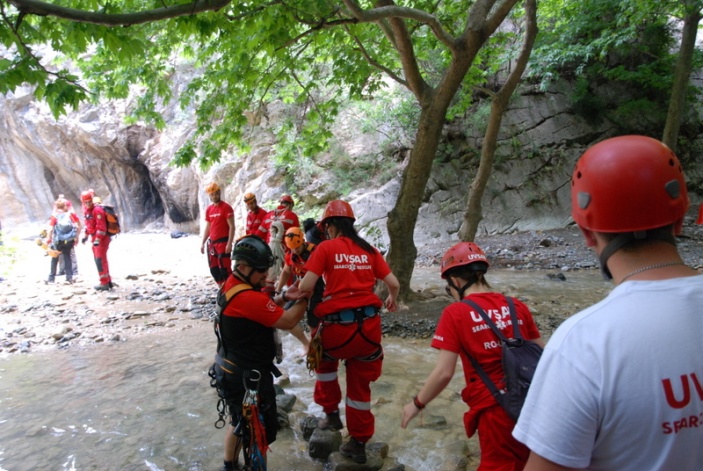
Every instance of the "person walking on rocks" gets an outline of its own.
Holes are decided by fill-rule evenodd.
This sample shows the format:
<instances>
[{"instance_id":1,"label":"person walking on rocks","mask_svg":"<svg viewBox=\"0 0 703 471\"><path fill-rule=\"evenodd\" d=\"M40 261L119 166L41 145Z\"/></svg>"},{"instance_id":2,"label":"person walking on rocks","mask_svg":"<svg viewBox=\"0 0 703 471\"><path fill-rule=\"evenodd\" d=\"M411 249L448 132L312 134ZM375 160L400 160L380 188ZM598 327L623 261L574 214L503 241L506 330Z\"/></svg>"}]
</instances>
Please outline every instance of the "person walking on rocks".
<instances>
[{"instance_id":1,"label":"person walking on rocks","mask_svg":"<svg viewBox=\"0 0 703 471\"><path fill-rule=\"evenodd\" d=\"M221 199L221 189L217 183L213 182L206 186L205 191L209 196L211 203L205 210L205 224L200 251L207 254L210 271L217 285L221 286L232 272L231 261L231 253L235 234L234 212L231 206Z\"/></svg>"},{"instance_id":2,"label":"person walking on rocks","mask_svg":"<svg viewBox=\"0 0 703 471\"><path fill-rule=\"evenodd\" d=\"M443 310L430 346L440 351L434 368L413 400L404 406L401 427L406 428L411 420L446 387L454 376L457 358L461 358L466 385L461 395L470 410L464 414L464 425L467 435L471 438L477 431L481 452L481 459L478 469L482 471L495 470L521 471L529 455L529 449L510 435L515 422L492 394L473 365L472 359L476 361L491 381L502 389L505 375L502 365L502 348L497 336L478 312L463 300L467 300L474 303L489 315L506 338L514 338L510 303L512 303L522 337L532 341L543 348L544 344L528 307L520 301L493 291L485 277L489 264L486 254L479 246L471 242L460 242L452 247L444 254L441 264L441 277L447 281L446 291L455 301Z\"/></svg>"},{"instance_id":3,"label":"person walking on rocks","mask_svg":"<svg viewBox=\"0 0 703 471\"><path fill-rule=\"evenodd\" d=\"M216 331L218 338L217 356L212 376L219 379L217 385L218 393L227 406L230 422L227 427L224 442L224 471L239 469L238 458L241 449L251 443L250 424L243 422L243 404L248 389L256 389L259 410L262 414L267 445L275 441L278 428L278 418L273 379L274 372L280 374L273 363L276 352L274 336L275 329L290 329L299 323L307 307L307 295L296 288L291 288L288 292L287 300L298 300L286 311L266 294L261 291L265 285L268 271L274 262L270 247L258 236L243 236L235 245L232 256L234 260L234 270L220 289L220 312L216 321ZM249 465L249 455L245 455L245 463ZM277 303L282 304L283 300L278 296ZM236 297L236 302L230 302Z\"/></svg>"},{"instance_id":4,"label":"person walking on rocks","mask_svg":"<svg viewBox=\"0 0 703 471\"><path fill-rule=\"evenodd\" d=\"M247 208L247 214L245 235L256 235L265 239L267 235L259 229L267 215L267 211L259 206L256 197L253 193L246 193L243 200Z\"/></svg>"},{"instance_id":5,"label":"person walking on rocks","mask_svg":"<svg viewBox=\"0 0 703 471\"><path fill-rule=\"evenodd\" d=\"M689 204L685 178L680 161L671 149L657 139L631 135L607 139L589 148L577 162L571 179L572 216L587 242L599 258L602 273L616 285L605 299L564 321L551 337L542 356L513 435L532 450L525 470L593 469L627 471L654 470L695 471L703 466L703 361L703 275L685 264L677 248L675 236L680 233Z\"/></svg>"},{"instance_id":6,"label":"person walking on rocks","mask_svg":"<svg viewBox=\"0 0 703 471\"><path fill-rule=\"evenodd\" d=\"M94 190L90 189L81 193L81 201L83 205L84 218L85 222L85 237L81 240L84 244L90 237L94 258L99 276L99 284L94 287L97 291L104 291L111 290L114 286L111 279L107 255L111 239L107 231L107 223L105 211L101 205L94 204Z\"/></svg>"},{"instance_id":7,"label":"person walking on rocks","mask_svg":"<svg viewBox=\"0 0 703 471\"><path fill-rule=\"evenodd\" d=\"M400 287L399 282L378 250L358 235L354 226L355 216L349 203L337 199L327 204L321 222L329 238L317 247L304 266L307 271L299 285L300 290L312 292L319 278L324 277L325 287L322 301L316 307L315 314L321 321L312 334L313 338L319 334L323 352L322 360L315 369L316 377L314 401L321 406L326 416L318 422L321 429L339 430L343 427L339 411L341 391L337 375L340 360L345 362L347 391L346 398L346 417L350 440L340 447L340 453L358 463L366 463L366 444L375 432L375 421L371 409L371 394L370 383L377 380L381 375L383 356L380 309L384 306L393 313L397 308L396 302ZM373 292L377 280L382 280L388 289L388 295L384 302Z\"/></svg>"}]
</instances>

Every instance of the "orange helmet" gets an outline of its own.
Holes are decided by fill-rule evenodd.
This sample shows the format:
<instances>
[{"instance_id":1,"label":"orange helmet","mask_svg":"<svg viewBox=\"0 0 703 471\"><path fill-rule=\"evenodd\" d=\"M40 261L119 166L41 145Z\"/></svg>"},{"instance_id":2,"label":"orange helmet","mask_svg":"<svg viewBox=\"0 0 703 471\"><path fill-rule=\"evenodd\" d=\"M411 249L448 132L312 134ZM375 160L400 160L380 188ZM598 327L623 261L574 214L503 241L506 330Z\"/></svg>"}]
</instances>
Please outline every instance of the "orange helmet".
<instances>
[{"instance_id":1,"label":"orange helmet","mask_svg":"<svg viewBox=\"0 0 703 471\"><path fill-rule=\"evenodd\" d=\"M85 203L86 202L92 202L92 200L94 196L94 191L93 189L89 189L87 190L82 192L81 195L81 201Z\"/></svg>"},{"instance_id":2,"label":"orange helmet","mask_svg":"<svg viewBox=\"0 0 703 471\"><path fill-rule=\"evenodd\" d=\"M580 227L597 232L624 233L644 231L676 223L676 233L680 232L683 219L689 205L689 200L682 167L674 152L658 140L644 136L628 135L605 140L589 148L578 161L573 173L571 193L573 218Z\"/></svg>"},{"instance_id":3,"label":"orange helmet","mask_svg":"<svg viewBox=\"0 0 703 471\"><path fill-rule=\"evenodd\" d=\"M218 184L214 182L212 182L205 187L205 191L208 195L216 192L220 191L220 188Z\"/></svg>"},{"instance_id":4,"label":"orange helmet","mask_svg":"<svg viewBox=\"0 0 703 471\"><path fill-rule=\"evenodd\" d=\"M304 242L304 235L302 231L299 227L290 227L285 233L284 240L285 244L289 249L293 250L301 246Z\"/></svg>"},{"instance_id":5,"label":"orange helmet","mask_svg":"<svg viewBox=\"0 0 703 471\"><path fill-rule=\"evenodd\" d=\"M321 219L320 223L324 225L325 220L332 217L345 217L350 218L355 222L355 216L350 204L344 201L340 200L334 200L329 202L326 206Z\"/></svg>"},{"instance_id":6,"label":"orange helmet","mask_svg":"<svg viewBox=\"0 0 703 471\"><path fill-rule=\"evenodd\" d=\"M256 201L256 196L252 193L246 193L244 196L244 197L243 201L247 204L253 201Z\"/></svg>"},{"instance_id":7,"label":"orange helmet","mask_svg":"<svg viewBox=\"0 0 703 471\"><path fill-rule=\"evenodd\" d=\"M461 266L473 264L478 262L481 264L474 267L479 271L486 271L489 266L489 262L485 253L479 246L472 242L459 242L450 248L444 255L441 262L440 270L442 279L446 278L446 272L453 268Z\"/></svg>"},{"instance_id":8,"label":"orange helmet","mask_svg":"<svg viewBox=\"0 0 703 471\"><path fill-rule=\"evenodd\" d=\"M294 201L292 197L289 195L285 195L280 199L280 203L289 203L292 205L294 205Z\"/></svg>"}]
</instances>

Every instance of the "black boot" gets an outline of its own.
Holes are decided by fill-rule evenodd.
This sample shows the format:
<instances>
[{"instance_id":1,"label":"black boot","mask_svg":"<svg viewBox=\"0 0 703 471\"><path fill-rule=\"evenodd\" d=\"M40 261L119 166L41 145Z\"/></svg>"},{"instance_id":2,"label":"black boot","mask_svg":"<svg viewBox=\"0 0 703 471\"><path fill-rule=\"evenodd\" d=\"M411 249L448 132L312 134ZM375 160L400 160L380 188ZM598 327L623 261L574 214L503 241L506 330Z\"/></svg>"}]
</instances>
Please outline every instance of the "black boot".
<instances>
[{"instance_id":1,"label":"black boot","mask_svg":"<svg viewBox=\"0 0 703 471\"><path fill-rule=\"evenodd\" d=\"M345 444L341 445L339 450L342 455L350 459L356 463L362 464L366 463L367 457L366 458L365 444L351 437L349 441Z\"/></svg>"},{"instance_id":2,"label":"black boot","mask_svg":"<svg viewBox=\"0 0 703 471\"><path fill-rule=\"evenodd\" d=\"M328 414L323 418L318 420L318 428L322 430L332 430L336 431L341 430L344 426L341 420L339 415L339 411L335 411Z\"/></svg>"}]
</instances>

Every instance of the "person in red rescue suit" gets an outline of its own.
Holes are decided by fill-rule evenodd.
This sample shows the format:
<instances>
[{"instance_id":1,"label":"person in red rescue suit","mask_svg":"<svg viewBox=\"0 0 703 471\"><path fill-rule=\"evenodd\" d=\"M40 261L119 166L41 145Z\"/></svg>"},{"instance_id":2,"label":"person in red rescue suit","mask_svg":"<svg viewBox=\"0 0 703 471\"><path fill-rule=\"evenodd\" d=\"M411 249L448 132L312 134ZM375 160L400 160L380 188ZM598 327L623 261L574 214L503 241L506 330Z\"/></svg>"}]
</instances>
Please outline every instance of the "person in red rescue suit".
<instances>
[{"instance_id":1,"label":"person in red rescue suit","mask_svg":"<svg viewBox=\"0 0 703 471\"><path fill-rule=\"evenodd\" d=\"M306 273L305 264L316 247L315 244L306 242L303 231L298 227L292 227L285 232L284 238L284 242L288 250L285 254L284 262L284 266L278 279L275 286L275 293L280 295L287 286L294 285L300 281ZM313 329L317 326L319 322L318 318L314 315L314 310L316 306L321 300L324 289L324 282L321 277L315 285L314 290L311 296L307 312L306 320L310 328ZM309 349L309 341L302 327L299 325L290 331L303 345L306 351Z\"/></svg>"},{"instance_id":2,"label":"person in red rescue suit","mask_svg":"<svg viewBox=\"0 0 703 471\"><path fill-rule=\"evenodd\" d=\"M271 237L270 230L271 224L275 221L280 221L283 225L284 234L290 227L300 227L299 218L292 210L294 203L293 198L289 195L284 195L280 201L280 205L275 210L268 212L259 228L259 232L262 233L267 243L269 243Z\"/></svg>"},{"instance_id":3,"label":"person in red rescue suit","mask_svg":"<svg viewBox=\"0 0 703 471\"><path fill-rule=\"evenodd\" d=\"M96 290L103 291L111 290L115 286L112 282L109 271L109 267L107 255L111 239L107 232L107 224L105 211L100 204L94 204L94 190L90 189L81 193L81 200L83 207L85 226L85 235L82 240L84 244L90 237L94 258L99 276L99 284L94 287Z\"/></svg>"},{"instance_id":4,"label":"person in red rescue suit","mask_svg":"<svg viewBox=\"0 0 703 471\"><path fill-rule=\"evenodd\" d=\"M243 200L247 208L247 213L245 235L255 235L260 237L265 240L267 235L259 229L266 217L267 211L259 206L256 197L253 193L245 193Z\"/></svg>"},{"instance_id":5,"label":"person in red rescue suit","mask_svg":"<svg viewBox=\"0 0 703 471\"><path fill-rule=\"evenodd\" d=\"M278 428L278 418L273 379L273 375L277 370L273 363L276 350L274 335L275 329L289 329L298 324L307 309L307 294L293 287L288 292L287 300L296 300L288 310L278 307L285 302L281 296L272 299L260 290L265 286L268 270L273 264L273 255L267 244L258 236L244 236L236 242L233 252L234 269L220 290L230 300L232 296L237 296L236 302L228 302L218 318L216 326L218 337L218 356L234 364L229 375L225 375L222 386L230 418L224 440L224 470L240 469L238 459L243 444L250 443L247 439L235 434L235 428L242 418L243 412L242 406L246 392L245 381L251 381L251 374L255 369L261 376L258 385L258 405L262 416L268 445L275 441ZM249 465L247 454L244 461Z\"/></svg>"},{"instance_id":6,"label":"person in red rescue suit","mask_svg":"<svg viewBox=\"0 0 703 471\"><path fill-rule=\"evenodd\" d=\"M221 286L232 272L231 261L231 254L234 238L235 229L233 208L227 203L221 199L221 190L218 184L213 182L206 186L205 191L208 195L212 203L206 208L205 217L205 224L200 251L207 254L210 271L217 285Z\"/></svg>"},{"instance_id":7,"label":"person in red rescue suit","mask_svg":"<svg viewBox=\"0 0 703 471\"><path fill-rule=\"evenodd\" d=\"M472 365L468 355L472 356L496 385L502 385L505 374L502 368L501 346L492 330L488 328L481 316L461 300L469 299L482 308L492 319L508 339L514 337L506 297L502 294L494 292L485 277L489 264L485 253L479 246L471 242L459 242L444 254L441 264L441 277L447 281L446 291L455 301L443 310L430 346L440 351L434 368L413 400L404 406L401 427L406 428L411 420L448 385L454 375L457 358L461 358L466 386L462 391L462 398L470 408L464 415L464 425L469 438L478 432L481 455L478 471L522 471L529 454L529 449L511 436L515 422L495 399ZM521 335L544 348L542 339L528 307L518 299L513 299Z\"/></svg>"},{"instance_id":8,"label":"person in red rescue suit","mask_svg":"<svg viewBox=\"0 0 703 471\"><path fill-rule=\"evenodd\" d=\"M398 308L396 302L400 287L399 282L378 250L358 235L354 226L355 216L349 202L334 200L327 204L320 222L329 238L317 246L305 265L307 271L299 285L300 290L312 292L319 278L323 277L325 284L323 298L313 312L321 320L312 335L320 335L323 351L322 361L316 369L315 402L321 405L326 415L319 423L319 428L340 430L343 426L339 414L341 391L337 376L340 359L346 363L346 417L350 440L340 447L340 453L358 463L366 463L365 445L375 433L375 421L371 409L371 383L380 377L383 357L381 323L379 309L384 306L392 313ZM389 291L384 303L373 291L377 280L382 280Z\"/></svg>"}]
</instances>

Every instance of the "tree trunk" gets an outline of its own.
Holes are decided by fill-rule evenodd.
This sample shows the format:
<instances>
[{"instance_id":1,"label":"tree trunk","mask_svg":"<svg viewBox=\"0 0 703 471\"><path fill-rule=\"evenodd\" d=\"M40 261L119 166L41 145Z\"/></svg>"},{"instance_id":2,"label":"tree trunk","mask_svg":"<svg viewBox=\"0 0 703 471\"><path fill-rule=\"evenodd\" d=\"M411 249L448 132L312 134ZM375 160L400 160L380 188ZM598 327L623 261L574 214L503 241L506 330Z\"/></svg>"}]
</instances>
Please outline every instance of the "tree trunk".
<instances>
[{"instance_id":1,"label":"tree trunk","mask_svg":"<svg viewBox=\"0 0 703 471\"><path fill-rule=\"evenodd\" d=\"M391 243L387 259L400 283L400 293L401 299L409 299L411 295L410 284L417 252L413 236L419 210L441 136L447 107L439 108L428 107L422 110L414 147L402 176L400 190L394 208L389 212L387 227Z\"/></svg>"},{"instance_id":2,"label":"tree trunk","mask_svg":"<svg viewBox=\"0 0 703 471\"><path fill-rule=\"evenodd\" d=\"M670 100L665 127L663 134L662 141L669 146L672 150L676 151L677 143L683 112L685 108L690 74L692 69L693 55L695 50L698 25L701 20L701 12L702 2L698 0L689 5L686 10L679 54L675 70Z\"/></svg>"},{"instance_id":3,"label":"tree trunk","mask_svg":"<svg viewBox=\"0 0 703 471\"><path fill-rule=\"evenodd\" d=\"M491 112L487 128L484 136L479 167L470 187L464 219L458 235L462 241L474 241L482 215L482 198L489 178L492 172L492 166L497 145L497 139L504 113L508 106L510 98L515 90L528 63L537 33L536 12L536 0L526 0L525 4L526 16L526 24L523 45L517 61L507 80L493 98L491 105Z\"/></svg>"}]
</instances>

